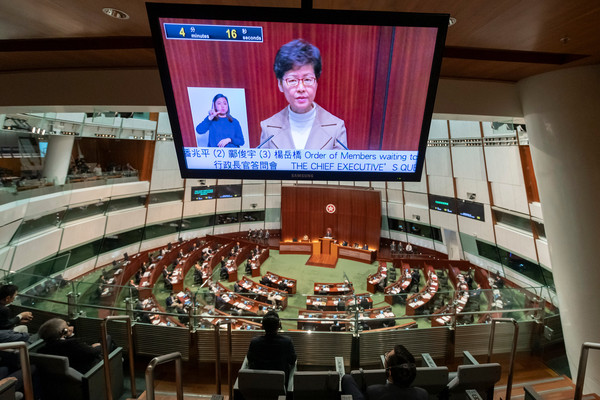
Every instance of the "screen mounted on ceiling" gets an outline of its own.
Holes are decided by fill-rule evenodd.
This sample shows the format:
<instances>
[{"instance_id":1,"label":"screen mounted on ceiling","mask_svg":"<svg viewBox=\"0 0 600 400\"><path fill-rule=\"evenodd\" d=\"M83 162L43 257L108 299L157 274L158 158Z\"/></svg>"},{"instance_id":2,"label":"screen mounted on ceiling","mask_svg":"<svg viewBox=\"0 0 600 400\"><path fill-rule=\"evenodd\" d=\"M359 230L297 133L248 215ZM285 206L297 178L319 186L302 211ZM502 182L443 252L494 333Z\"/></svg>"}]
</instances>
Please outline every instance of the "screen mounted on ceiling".
<instances>
[{"instance_id":1,"label":"screen mounted on ceiling","mask_svg":"<svg viewBox=\"0 0 600 400\"><path fill-rule=\"evenodd\" d=\"M259 8L148 3L147 8L181 173L183 178L222 178L320 180L420 180L449 15L351 11Z\"/></svg>"}]
</instances>

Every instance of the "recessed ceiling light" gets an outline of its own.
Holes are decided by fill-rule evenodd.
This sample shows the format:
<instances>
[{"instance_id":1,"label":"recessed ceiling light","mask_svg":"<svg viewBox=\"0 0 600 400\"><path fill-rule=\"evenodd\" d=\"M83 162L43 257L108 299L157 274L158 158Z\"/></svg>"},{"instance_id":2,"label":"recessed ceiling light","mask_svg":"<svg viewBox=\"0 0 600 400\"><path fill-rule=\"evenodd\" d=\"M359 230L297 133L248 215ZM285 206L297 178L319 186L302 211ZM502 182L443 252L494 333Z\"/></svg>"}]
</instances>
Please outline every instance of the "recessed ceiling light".
<instances>
[{"instance_id":1,"label":"recessed ceiling light","mask_svg":"<svg viewBox=\"0 0 600 400\"><path fill-rule=\"evenodd\" d=\"M449 27L455 25L457 21L456 18L453 17L449 17L449 21L448 25Z\"/></svg>"},{"instance_id":2,"label":"recessed ceiling light","mask_svg":"<svg viewBox=\"0 0 600 400\"><path fill-rule=\"evenodd\" d=\"M117 9L111 8L103 8L102 11L107 15L117 19L128 19L130 18L128 14L123 11Z\"/></svg>"}]
</instances>

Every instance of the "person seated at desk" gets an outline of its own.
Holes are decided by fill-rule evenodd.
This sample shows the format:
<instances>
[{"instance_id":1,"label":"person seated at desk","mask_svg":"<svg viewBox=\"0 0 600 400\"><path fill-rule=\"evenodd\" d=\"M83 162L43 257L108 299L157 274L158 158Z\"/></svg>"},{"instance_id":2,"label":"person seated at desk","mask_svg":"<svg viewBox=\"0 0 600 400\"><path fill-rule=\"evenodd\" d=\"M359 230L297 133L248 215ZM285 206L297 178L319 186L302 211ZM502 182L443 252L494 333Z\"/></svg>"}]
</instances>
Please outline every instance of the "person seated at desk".
<instances>
[{"instance_id":1,"label":"person seated at desk","mask_svg":"<svg viewBox=\"0 0 600 400\"><path fill-rule=\"evenodd\" d=\"M136 285L139 285L140 281L141 281L142 275L141 269L137 271L134 276L134 281ZM105 281L104 283L106 283Z\"/></svg>"},{"instance_id":2,"label":"person seated at desk","mask_svg":"<svg viewBox=\"0 0 600 400\"><path fill-rule=\"evenodd\" d=\"M286 386L289 378L289 373L296 362L296 352L292 341L289 337L277 334L280 327L280 320L278 314L273 311L269 311L264 316L262 322L262 327L265 331L265 335L256 337L251 340L248 351L247 356L249 368L263 370L278 370L285 372L286 382Z\"/></svg>"},{"instance_id":3,"label":"person seated at desk","mask_svg":"<svg viewBox=\"0 0 600 400\"><path fill-rule=\"evenodd\" d=\"M412 279L411 285L418 286L420 282L420 273L418 269L413 269L411 276L411 281Z\"/></svg>"},{"instance_id":4,"label":"person seated at desk","mask_svg":"<svg viewBox=\"0 0 600 400\"><path fill-rule=\"evenodd\" d=\"M369 250L368 244L366 243L365 243L362 248L364 250Z\"/></svg>"},{"instance_id":5,"label":"person seated at desk","mask_svg":"<svg viewBox=\"0 0 600 400\"><path fill-rule=\"evenodd\" d=\"M343 241L342 244L342 246L348 246L348 242L347 241Z\"/></svg>"},{"instance_id":6,"label":"person seated at desk","mask_svg":"<svg viewBox=\"0 0 600 400\"><path fill-rule=\"evenodd\" d=\"M349 374L342 376L342 394L350 394L354 400L379 400L396 399L427 400L429 397L428 392L422 388L416 387L410 387L417 374L416 363L415 359L409 351L402 345L396 345L392 351L386 353L384 365L387 377L387 383L367 386L365 394L361 391L355 379Z\"/></svg>"},{"instance_id":7,"label":"person seated at desk","mask_svg":"<svg viewBox=\"0 0 600 400\"><path fill-rule=\"evenodd\" d=\"M225 280L227 280L229 275L228 270L226 264L221 263L220 274L220 279Z\"/></svg>"},{"instance_id":8,"label":"person seated at desk","mask_svg":"<svg viewBox=\"0 0 600 400\"><path fill-rule=\"evenodd\" d=\"M371 305L367 298L368 297L362 297L360 301L360 308L364 310L371 308Z\"/></svg>"},{"instance_id":9,"label":"person seated at desk","mask_svg":"<svg viewBox=\"0 0 600 400\"><path fill-rule=\"evenodd\" d=\"M167 266L164 266L163 269L162 273L164 281L164 285L166 289L171 289L172 287L171 279L172 277L172 273L168 270Z\"/></svg>"},{"instance_id":10,"label":"person seated at desk","mask_svg":"<svg viewBox=\"0 0 600 400\"><path fill-rule=\"evenodd\" d=\"M174 307L176 307L177 298L176 297L174 293L175 292L170 292L170 295L166 298L165 303L166 307L166 311L172 311Z\"/></svg>"},{"instance_id":11,"label":"person seated at desk","mask_svg":"<svg viewBox=\"0 0 600 400\"><path fill-rule=\"evenodd\" d=\"M354 244L354 248L355 248L359 249L360 247L359 243L355 242Z\"/></svg>"},{"instance_id":12,"label":"person seated at desk","mask_svg":"<svg viewBox=\"0 0 600 400\"><path fill-rule=\"evenodd\" d=\"M193 279L194 277L194 285L202 285L203 281L203 279L202 268L199 262L195 262L197 263L194 265Z\"/></svg>"},{"instance_id":13,"label":"person seated at desk","mask_svg":"<svg viewBox=\"0 0 600 400\"><path fill-rule=\"evenodd\" d=\"M306 233L303 237L303 241L309 241L309 237Z\"/></svg>"},{"instance_id":14,"label":"person seated at desk","mask_svg":"<svg viewBox=\"0 0 600 400\"><path fill-rule=\"evenodd\" d=\"M273 308L277 308L276 296L275 292L269 291L267 297L267 303L271 304Z\"/></svg>"},{"instance_id":15,"label":"person seated at desk","mask_svg":"<svg viewBox=\"0 0 600 400\"><path fill-rule=\"evenodd\" d=\"M324 237L326 238L330 238L334 237L332 235L332 230L331 228L327 228L326 232Z\"/></svg>"},{"instance_id":16,"label":"person seated at desk","mask_svg":"<svg viewBox=\"0 0 600 400\"><path fill-rule=\"evenodd\" d=\"M279 290L287 292L288 291L288 287L287 282L286 280L282 280L279 284L278 286Z\"/></svg>"},{"instance_id":17,"label":"person seated at desk","mask_svg":"<svg viewBox=\"0 0 600 400\"><path fill-rule=\"evenodd\" d=\"M331 325L330 330L332 332L341 332L343 327L340 324L338 320L337 320Z\"/></svg>"},{"instance_id":18,"label":"person seated at desk","mask_svg":"<svg viewBox=\"0 0 600 400\"><path fill-rule=\"evenodd\" d=\"M178 318L181 323L185 325L186 324L189 322L189 317L188 313L184 307L176 307L176 310L175 310L178 315Z\"/></svg>"},{"instance_id":19,"label":"person seated at desk","mask_svg":"<svg viewBox=\"0 0 600 400\"><path fill-rule=\"evenodd\" d=\"M237 282L235 282L233 288L233 289L235 293L239 293L242 292L242 288L241 287Z\"/></svg>"},{"instance_id":20,"label":"person seated at desk","mask_svg":"<svg viewBox=\"0 0 600 400\"><path fill-rule=\"evenodd\" d=\"M504 285L504 282L500 276L498 275L494 281L493 285L491 286L499 289L503 289Z\"/></svg>"}]
</instances>

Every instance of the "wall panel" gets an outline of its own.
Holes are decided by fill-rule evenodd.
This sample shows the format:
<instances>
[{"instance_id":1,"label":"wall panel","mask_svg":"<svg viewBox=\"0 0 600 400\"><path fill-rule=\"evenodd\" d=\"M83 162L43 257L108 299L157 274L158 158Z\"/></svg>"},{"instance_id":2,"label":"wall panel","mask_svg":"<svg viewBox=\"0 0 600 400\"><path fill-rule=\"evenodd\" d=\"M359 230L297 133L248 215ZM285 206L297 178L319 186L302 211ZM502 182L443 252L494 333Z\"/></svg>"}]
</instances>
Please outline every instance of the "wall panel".
<instances>
[{"instance_id":1,"label":"wall panel","mask_svg":"<svg viewBox=\"0 0 600 400\"><path fill-rule=\"evenodd\" d=\"M161 203L148 206L146 225L153 224L159 222L173 220L181 218L182 212L182 201L175 201L173 202Z\"/></svg>"},{"instance_id":2,"label":"wall panel","mask_svg":"<svg viewBox=\"0 0 600 400\"><path fill-rule=\"evenodd\" d=\"M145 225L146 215L146 208L136 208L136 209L110 213L107 217L107 219L105 235L131 230Z\"/></svg>"},{"instance_id":3,"label":"wall panel","mask_svg":"<svg viewBox=\"0 0 600 400\"><path fill-rule=\"evenodd\" d=\"M24 267L57 253L62 235L62 229L55 229L37 237L19 243L15 250L14 256L11 267L11 271L16 271Z\"/></svg>"},{"instance_id":4,"label":"wall panel","mask_svg":"<svg viewBox=\"0 0 600 400\"><path fill-rule=\"evenodd\" d=\"M63 231L64 231L60 246L60 251L75 247L79 244L89 242L93 240L103 238L106 224L106 216L101 216L88 219L78 223L72 223L64 226Z\"/></svg>"},{"instance_id":5,"label":"wall panel","mask_svg":"<svg viewBox=\"0 0 600 400\"><path fill-rule=\"evenodd\" d=\"M496 225L495 228L497 245L510 250L520 255L528 258L532 260L537 260L534 244L534 240L532 235L523 233L517 231L501 225Z\"/></svg>"}]
</instances>

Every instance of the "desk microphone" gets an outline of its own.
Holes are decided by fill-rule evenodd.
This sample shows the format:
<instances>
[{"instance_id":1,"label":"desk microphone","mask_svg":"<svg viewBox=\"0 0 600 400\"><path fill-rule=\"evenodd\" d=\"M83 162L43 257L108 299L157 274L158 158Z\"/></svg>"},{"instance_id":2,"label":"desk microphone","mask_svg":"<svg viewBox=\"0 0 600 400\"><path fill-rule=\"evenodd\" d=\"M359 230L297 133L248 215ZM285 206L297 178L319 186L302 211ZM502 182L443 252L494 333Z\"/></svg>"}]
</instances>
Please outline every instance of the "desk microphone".
<instances>
[{"instance_id":1,"label":"desk microphone","mask_svg":"<svg viewBox=\"0 0 600 400\"><path fill-rule=\"evenodd\" d=\"M342 146L345 150L350 150L338 139L336 139L336 142Z\"/></svg>"},{"instance_id":2,"label":"desk microphone","mask_svg":"<svg viewBox=\"0 0 600 400\"><path fill-rule=\"evenodd\" d=\"M268 138L258 146L257 145L257 149L259 149L273 138L276 135L272 135Z\"/></svg>"}]
</instances>

